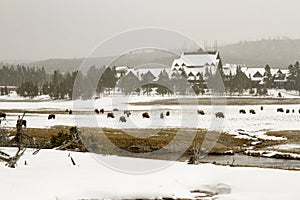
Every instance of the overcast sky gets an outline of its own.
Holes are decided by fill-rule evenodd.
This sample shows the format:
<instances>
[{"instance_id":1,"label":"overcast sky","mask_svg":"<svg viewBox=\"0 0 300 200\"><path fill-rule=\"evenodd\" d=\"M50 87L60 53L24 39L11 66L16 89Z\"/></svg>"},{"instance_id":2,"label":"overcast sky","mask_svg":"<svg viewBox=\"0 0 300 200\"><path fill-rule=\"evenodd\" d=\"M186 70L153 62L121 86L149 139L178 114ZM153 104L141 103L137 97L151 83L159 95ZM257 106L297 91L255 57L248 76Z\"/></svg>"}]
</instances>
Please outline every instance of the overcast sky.
<instances>
[{"instance_id":1,"label":"overcast sky","mask_svg":"<svg viewBox=\"0 0 300 200\"><path fill-rule=\"evenodd\" d=\"M180 1L172 0L58 0L0 0L0 60L13 60L20 59L31 60L53 58L76 58L85 56L100 43L112 36L127 30L144 27L160 27L174 30L190 36L200 44L205 40L212 44L215 39L220 44L226 44L246 40L254 40L262 38L284 36L292 38L300 38L300 0L194 0L184 0Z\"/></svg>"}]
</instances>

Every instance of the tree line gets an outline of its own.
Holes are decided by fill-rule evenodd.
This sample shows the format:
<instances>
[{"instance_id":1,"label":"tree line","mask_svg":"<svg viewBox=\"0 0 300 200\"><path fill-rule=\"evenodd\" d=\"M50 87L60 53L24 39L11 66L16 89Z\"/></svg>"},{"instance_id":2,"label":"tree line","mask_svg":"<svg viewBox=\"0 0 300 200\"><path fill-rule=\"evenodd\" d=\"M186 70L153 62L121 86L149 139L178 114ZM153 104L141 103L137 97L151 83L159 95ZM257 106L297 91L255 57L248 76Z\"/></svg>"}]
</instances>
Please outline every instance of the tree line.
<instances>
[{"instance_id":1,"label":"tree line","mask_svg":"<svg viewBox=\"0 0 300 200\"><path fill-rule=\"evenodd\" d=\"M193 94L205 94L210 89L222 93L233 94L237 93L242 94L248 89L250 94L265 95L270 88L275 88L274 81L279 78L271 73L271 67L267 64L264 69L264 73L262 78L263 84L252 85L255 83L251 80L251 76L247 76L242 70L241 67L237 67L235 75L230 74L225 76L221 68L217 70L218 73L214 74L207 68L203 74L199 73L192 77L184 71L184 69L174 72L170 75L164 70L156 77L149 71L139 77L131 71L126 74L122 74L119 78L115 67L101 67L91 66L85 74L80 71L67 72L63 73L57 70L50 74L45 72L44 67L27 67L18 65L14 66L3 65L0 69L0 84L1 88L0 95L8 95L8 90L7 86L14 86L18 87L17 92L20 96L29 97L34 97L40 95L48 95L53 99L75 99L80 98L87 99L100 94L109 94L117 88L121 92L125 94L134 94L148 95L154 92L159 95L171 95L175 93L180 95ZM283 84L284 89L291 90L296 90L300 93L300 73L299 62L288 66L289 73L283 75L287 81ZM76 86L75 79L79 83Z\"/></svg>"}]
</instances>

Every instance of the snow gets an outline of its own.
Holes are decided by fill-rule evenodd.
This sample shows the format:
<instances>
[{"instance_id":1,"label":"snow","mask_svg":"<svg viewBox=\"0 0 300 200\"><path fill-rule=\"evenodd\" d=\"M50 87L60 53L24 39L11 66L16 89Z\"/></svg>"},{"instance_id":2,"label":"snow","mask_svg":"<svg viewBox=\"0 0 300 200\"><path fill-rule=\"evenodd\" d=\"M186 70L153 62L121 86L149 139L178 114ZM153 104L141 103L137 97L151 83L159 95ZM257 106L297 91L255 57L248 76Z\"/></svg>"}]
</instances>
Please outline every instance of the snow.
<instances>
[{"instance_id":1,"label":"snow","mask_svg":"<svg viewBox=\"0 0 300 200\"><path fill-rule=\"evenodd\" d=\"M11 91L10 94L6 95L0 95L0 100L19 100L17 101L24 100L49 100L51 99L49 95L40 95L33 98L27 97L22 97L18 95L15 91Z\"/></svg>"},{"instance_id":2,"label":"snow","mask_svg":"<svg viewBox=\"0 0 300 200\"><path fill-rule=\"evenodd\" d=\"M300 150L300 144L283 144L281 145L277 145L272 147L272 148L280 150Z\"/></svg>"},{"instance_id":3,"label":"snow","mask_svg":"<svg viewBox=\"0 0 300 200\"><path fill-rule=\"evenodd\" d=\"M217 56L218 56L217 52L216 54L198 54L194 53L192 54L186 53L182 53L180 58L174 60L172 66L172 68L176 67L176 64L180 66L181 66L184 64L186 66L190 66L201 67L209 65L214 65L216 66L218 61Z\"/></svg>"},{"instance_id":4,"label":"snow","mask_svg":"<svg viewBox=\"0 0 300 200\"><path fill-rule=\"evenodd\" d=\"M259 139L284 140L285 138L264 135L269 131L292 130L300 130L300 114L298 113L299 105L262 105L265 109L260 111L260 106L252 105L238 106L234 105L228 106L196 105L158 105L134 105L129 103L142 101L144 102L151 101L155 99L168 99L171 97L160 97L130 96L128 97L117 96L113 97L102 97L96 100L80 101L53 101L31 102L0 102L0 109L17 109L14 113L7 113L7 121L3 120L0 127L15 127L17 118L23 111L17 112L18 109L23 110L45 111L54 110L58 110L63 111L67 109L73 109L73 115L63 114L56 114L56 120L48 120L48 114L28 113L25 116L29 128L48 128L56 125L60 125L86 127L100 127L119 128L123 129L128 128L196 128L221 131L234 135L240 138L250 139L255 140ZM94 110L95 108L99 109L103 107L105 111L112 111L113 108L117 108L121 111L114 112L116 119L107 118L106 114L95 115ZM126 123L119 122L119 117L123 115L123 110L132 110L132 115L128 118ZM295 110L295 113L276 113L279 107L285 109ZM214 114L219 111L224 112L226 118L222 119L215 118ZM168 109L171 113L170 116L160 120L160 112L165 113ZM149 112L151 119L142 119L142 112ZM205 114L204 116L197 114L197 109L204 110ZM239 109L246 109L247 115L239 114ZM253 115L248 114L250 109L254 109L257 113Z\"/></svg>"},{"instance_id":5,"label":"snow","mask_svg":"<svg viewBox=\"0 0 300 200\"><path fill-rule=\"evenodd\" d=\"M219 200L231 200L235 199L242 200L263 200L270 199L274 200L289 199L300 199L300 194L298 182L300 175L300 171L287 171L271 169L250 168L246 168L222 166L216 166L211 164L191 165L184 163L142 159L111 156L96 155L88 153L81 153L52 150L42 150L36 155L32 155L33 149L28 149L18 162L18 167L14 169L6 168L3 163L0 163L0 174L1 180L0 185L1 191L0 195L1 199L43 199L47 200L58 199L122 199L145 198L160 198L164 197L183 198L191 198L195 197L196 193L190 193L193 190L216 192L222 190L230 194L225 194L217 195ZM163 166L163 168L146 173L132 173L120 170L125 166L134 171L138 165L141 170L148 165L153 166ZM102 163L107 162L118 163L119 170L115 170ZM0 148L12 154L17 150L12 148ZM76 166L72 166L69 155L76 161ZM25 159L28 165L24 165ZM103 160L100 163L98 159Z\"/></svg>"}]
</instances>

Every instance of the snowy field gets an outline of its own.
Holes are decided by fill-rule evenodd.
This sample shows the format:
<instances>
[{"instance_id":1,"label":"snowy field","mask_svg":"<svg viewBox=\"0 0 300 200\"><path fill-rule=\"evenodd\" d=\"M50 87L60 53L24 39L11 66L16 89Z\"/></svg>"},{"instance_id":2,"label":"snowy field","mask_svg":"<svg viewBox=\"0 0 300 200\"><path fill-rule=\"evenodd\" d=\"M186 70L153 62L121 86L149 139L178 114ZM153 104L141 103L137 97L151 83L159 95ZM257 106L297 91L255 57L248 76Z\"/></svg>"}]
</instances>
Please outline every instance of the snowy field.
<instances>
[{"instance_id":1,"label":"snowy field","mask_svg":"<svg viewBox=\"0 0 300 200\"><path fill-rule=\"evenodd\" d=\"M196 196L205 196L208 192L213 193L219 193L215 197L220 200L265 200L300 199L300 194L298 181L300 178L300 171L288 171L268 169L231 167L217 166L211 164L191 165L179 162L174 162L170 163L166 161L149 160L111 156L99 156L105 162L114 162L131 169L150 165L157 166L169 166L160 170L148 173L133 174L117 171L110 168L97 161L91 153L81 153L52 150L42 150L36 155L31 155L34 150L28 149L25 154L18 163L18 167L14 169L5 167L4 163L0 163L0 186L1 190L0 195L1 199L25 199L36 200L73 199L115 199L154 198L170 197L175 198L188 198L192 199ZM0 148L11 154L16 150L12 148ZM72 165L69 153L75 162L77 166ZM200 190L197 194L190 191ZM209 200L214 198L205 198Z\"/></svg>"},{"instance_id":2,"label":"snowy field","mask_svg":"<svg viewBox=\"0 0 300 200\"><path fill-rule=\"evenodd\" d=\"M259 106L254 105L236 106L232 105L228 106L194 105L138 105L128 104L131 102L145 102L153 100L153 97L140 97L131 98L119 97L113 98L107 97L96 100L84 101L53 101L31 102L0 102L0 111L4 109L20 110L16 112L7 113L7 121L3 120L0 127L15 127L16 121L22 110L41 111L63 111L67 109L73 109L73 115L63 114L56 114L56 119L52 120L48 120L48 114L31 113L27 113L25 117L28 128L48 128L57 125L88 127L132 128L168 128L172 127L185 128L200 128L223 131L241 138L283 139L282 138L268 137L263 134L268 131L291 130L300 130L300 115L298 112L300 105L261 105L265 108L261 111ZM109 113L115 107L121 111L114 111L115 119L107 118L106 113L98 115L93 112L96 107L98 109L102 108ZM123 115L123 110L132 110L132 115L128 118L126 123L119 122L119 117ZM222 111L225 115L225 119L219 119L215 117L215 112ZM165 113L168 109L171 113L170 116L160 120L160 112ZM146 111L150 113L150 119L142 119L142 113ZM289 109L291 113L278 113L277 108ZM205 112L205 116L197 114L197 109L201 109ZM245 109L248 114L239 114L239 109ZM249 114L249 109L255 109L256 115Z\"/></svg>"}]
</instances>

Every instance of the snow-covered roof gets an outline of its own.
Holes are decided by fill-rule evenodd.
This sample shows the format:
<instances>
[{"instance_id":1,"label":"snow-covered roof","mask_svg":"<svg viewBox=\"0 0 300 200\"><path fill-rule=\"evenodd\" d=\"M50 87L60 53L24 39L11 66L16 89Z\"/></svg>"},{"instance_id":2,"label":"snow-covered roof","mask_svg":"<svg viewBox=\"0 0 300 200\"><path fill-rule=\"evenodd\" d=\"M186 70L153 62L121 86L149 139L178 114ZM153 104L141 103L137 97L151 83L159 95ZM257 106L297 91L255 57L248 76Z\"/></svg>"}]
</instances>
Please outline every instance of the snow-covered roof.
<instances>
[{"instance_id":1,"label":"snow-covered roof","mask_svg":"<svg viewBox=\"0 0 300 200\"><path fill-rule=\"evenodd\" d=\"M124 71L128 70L128 66L117 66L116 69L116 71Z\"/></svg>"},{"instance_id":2,"label":"snow-covered roof","mask_svg":"<svg viewBox=\"0 0 300 200\"><path fill-rule=\"evenodd\" d=\"M169 78L173 72L171 69L172 68L164 68L158 67L160 68L143 68L129 69L127 73L131 72L135 75L141 80L142 80L142 75L144 75L150 71L156 78L157 79L159 75L162 71L164 71L168 74Z\"/></svg>"},{"instance_id":3,"label":"snow-covered roof","mask_svg":"<svg viewBox=\"0 0 300 200\"><path fill-rule=\"evenodd\" d=\"M265 71L264 67L255 67L251 68L243 66L242 65L241 70L248 78L250 76L252 81L258 81L258 82L262 81L264 77ZM236 75L236 70L238 66L239 65L233 64L225 64L223 67L223 71L225 75L229 76L231 72L232 77ZM270 70L272 75L278 75L278 72L280 71L283 73L281 74L286 74L287 77L289 73L289 70L287 69L277 69L271 68ZM254 76L259 73L263 77Z\"/></svg>"},{"instance_id":4,"label":"snow-covered roof","mask_svg":"<svg viewBox=\"0 0 300 200\"><path fill-rule=\"evenodd\" d=\"M219 62L218 56L218 52L217 52L213 54L211 53L182 53L180 58L174 60L172 64L172 68L185 66L189 67L190 66L196 67L211 66L217 66Z\"/></svg>"}]
</instances>

